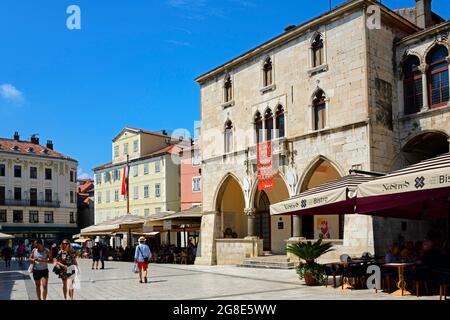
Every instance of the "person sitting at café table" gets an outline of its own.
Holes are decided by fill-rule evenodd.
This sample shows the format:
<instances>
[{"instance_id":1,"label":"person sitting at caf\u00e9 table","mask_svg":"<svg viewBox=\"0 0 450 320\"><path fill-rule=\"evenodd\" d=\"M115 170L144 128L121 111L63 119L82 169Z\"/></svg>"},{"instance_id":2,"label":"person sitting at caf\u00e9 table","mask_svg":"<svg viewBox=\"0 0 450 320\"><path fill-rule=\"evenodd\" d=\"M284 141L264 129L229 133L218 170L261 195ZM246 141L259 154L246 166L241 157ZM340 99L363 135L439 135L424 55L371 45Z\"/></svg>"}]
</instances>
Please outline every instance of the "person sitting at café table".
<instances>
[{"instance_id":1,"label":"person sitting at caf\u00e9 table","mask_svg":"<svg viewBox=\"0 0 450 320\"><path fill-rule=\"evenodd\" d=\"M396 243L395 242L392 246L390 251L386 254L385 259L385 263L397 263L401 262L402 259L400 253L400 248L398 244Z\"/></svg>"}]
</instances>

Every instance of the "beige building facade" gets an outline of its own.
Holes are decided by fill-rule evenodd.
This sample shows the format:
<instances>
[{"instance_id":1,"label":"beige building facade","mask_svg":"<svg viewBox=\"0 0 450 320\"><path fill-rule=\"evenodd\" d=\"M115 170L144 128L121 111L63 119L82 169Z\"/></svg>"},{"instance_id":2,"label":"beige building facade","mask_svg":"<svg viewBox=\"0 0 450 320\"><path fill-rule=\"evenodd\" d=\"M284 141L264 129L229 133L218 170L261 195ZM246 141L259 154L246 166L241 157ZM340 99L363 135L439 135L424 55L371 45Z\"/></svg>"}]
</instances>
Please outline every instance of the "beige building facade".
<instances>
[{"instance_id":1,"label":"beige building facade","mask_svg":"<svg viewBox=\"0 0 450 320\"><path fill-rule=\"evenodd\" d=\"M403 110L403 75L399 70L405 54L413 45L425 49L436 44L436 35L443 29L433 24L445 25L436 15L429 22L429 31L423 31L416 23L387 8L369 0L349 1L333 10L304 24L286 29L283 34L197 78L200 88L201 102L203 201L203 214L201 235L201 256L196 259L197 264L239 264L246 258L258 256L266 252L285 254L287 244L300 238L317 239L321 218L329 222L331 239L336 245L336 253L357 254L384 250L387 241L380 241L379 233L388 225L395 229L400 222L357 215L328 216L325 211L321 216L310 217L270 216L269 206L304 191L347 174L351 169L386 172L418 160L404 155L411 150L405 147L411 139L421 139L431 132L439 132L440 149L432 148L430 156L448 151L449 123L448 96L445 103L406 115ZM275 173L273 189L265 192L257 189L256 143L271 140ZM437 41L448 48L448 39Z\"/></svg>"},{"instance_id":2,"label":"beige building facade","mask_svg":"<svg viewBox=\"0 0 450 320\"><path fill-rule=\"evenodd\" d=\"M46 241L60 241L64 238L69 238L79 231L76 223L77 205L77 173L78 161L53 150L53 143L49 140L46 145L39 145L39 138L33 135L29 141L21 140L19 135L16 131L12 139L0 138L0 231L15 235L15 242L21 242L36 239L42 239Z\"/></svg>"},{"instance_id":3,"label":"beige building facade","mask_svg":"<svg viewBox=\"0 0 450 320\"><path fill-rule=\"evenodd\" d=\"M134 128L126 128L112 140L112 162L98 167L94 169L95 177L95 224L127 214L127 203L126 198L122 193L122 185L124 169L129 156L130 169L128 174L129 180L129 192L130 214L148 217L162 212L171 211L178 212L180 208L180 169L178 152L173 139L167 135Z\"/></svg>"}]
</instances>

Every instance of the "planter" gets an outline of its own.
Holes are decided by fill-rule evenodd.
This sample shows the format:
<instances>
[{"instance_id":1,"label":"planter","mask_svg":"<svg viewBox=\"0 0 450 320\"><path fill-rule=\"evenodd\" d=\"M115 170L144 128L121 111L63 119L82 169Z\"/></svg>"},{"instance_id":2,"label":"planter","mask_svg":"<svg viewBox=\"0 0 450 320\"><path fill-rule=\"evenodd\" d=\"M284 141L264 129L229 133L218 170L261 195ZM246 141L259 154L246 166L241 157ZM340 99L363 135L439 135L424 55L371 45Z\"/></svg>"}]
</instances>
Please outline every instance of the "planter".
<instances>
[{"instance_id":1,"label":"planter","mask_svg":"<svg viewBox=\"0 0 450 320\"><path fill-rule=\"evenodd\" d=\"M317 282L313 274L311 273L306 273L304 276L305 284L308 286L314 286L318 283Z\"/></svg>"}]
</instances>

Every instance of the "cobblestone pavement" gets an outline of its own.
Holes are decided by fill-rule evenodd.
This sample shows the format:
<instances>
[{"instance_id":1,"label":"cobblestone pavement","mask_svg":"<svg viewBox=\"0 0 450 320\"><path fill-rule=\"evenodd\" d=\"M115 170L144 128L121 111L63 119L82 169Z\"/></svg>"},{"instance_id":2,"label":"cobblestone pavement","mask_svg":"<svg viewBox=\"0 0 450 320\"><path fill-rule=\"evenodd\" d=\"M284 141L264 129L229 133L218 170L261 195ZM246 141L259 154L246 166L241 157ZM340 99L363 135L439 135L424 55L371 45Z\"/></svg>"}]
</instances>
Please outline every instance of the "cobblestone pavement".
<instances>
[{"instance_id":1,"label":"cobblestone pavement","mask_svg":"<svg viewBox=\"0 0 450 320\"><path fill-rule=\"evenodd\" d=\"M294 270L247 269L230 266L206 266L162 264L154 264L150 265L149 284L140 284L136 275L131 272L133 264L122 262L107 262L105 270L90 270L90 260L79 260L81 271L81 288L75 292L75 300L143 300L147 299L156 300L222 299L227 300L289 300L293 299L318 300L364 299L383 300L389 299L400 300L439 300L439 296L425 297L397 297L381 292L376 293L372 290L345 290L321 287L307 287L298 278ZM11 270L5 270L3 261L0 261L0 300L36 300L34 284L27 270L27 264L20 267L13 261ZM59 300L63 298L61 281L50 271L48 300Z\"/></svg>"}]
</instances>

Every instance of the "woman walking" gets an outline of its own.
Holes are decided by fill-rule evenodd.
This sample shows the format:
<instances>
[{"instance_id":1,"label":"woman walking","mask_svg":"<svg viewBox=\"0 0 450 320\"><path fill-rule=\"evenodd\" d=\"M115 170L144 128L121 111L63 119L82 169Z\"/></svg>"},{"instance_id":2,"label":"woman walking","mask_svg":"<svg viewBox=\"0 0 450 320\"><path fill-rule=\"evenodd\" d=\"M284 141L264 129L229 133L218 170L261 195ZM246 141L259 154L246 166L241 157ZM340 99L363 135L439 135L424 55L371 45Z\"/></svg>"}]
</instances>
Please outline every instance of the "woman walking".
<instances>
[{"instance_id":1,"label":"woman walking","mask_svg":"<svg viewBox=\"0 0 450 320\"><path fill-rule=\"evenodd\" d=\"M34 242L33 249L30 255L29 260L33 267L33 278L35 282L36 289L36 293L39 300L47 300L48 284L49 272L48 267L48 263L52 261L52 257L50 251L44 247L42 241L36 240ZM42 295L41 292L41 286L42 288Z\"/></svg>"},{"instance_id":2,"label":"woman walking","mask_svg":"<svg viewBox=\"0 0 450 320\"><path fill-rule=\"evenodd\" d=\"M74 250L71 245L69 240L66 239L62 241L61 248L55 260L56 264L60 269L59 276L62 280L63 284L63 289L64 299L67 300L67 291L69 292L69 296L72 301L74 298L74 279L75 267L78 266L76 258L76 254Z\"/></svg>"}]
</instances>

